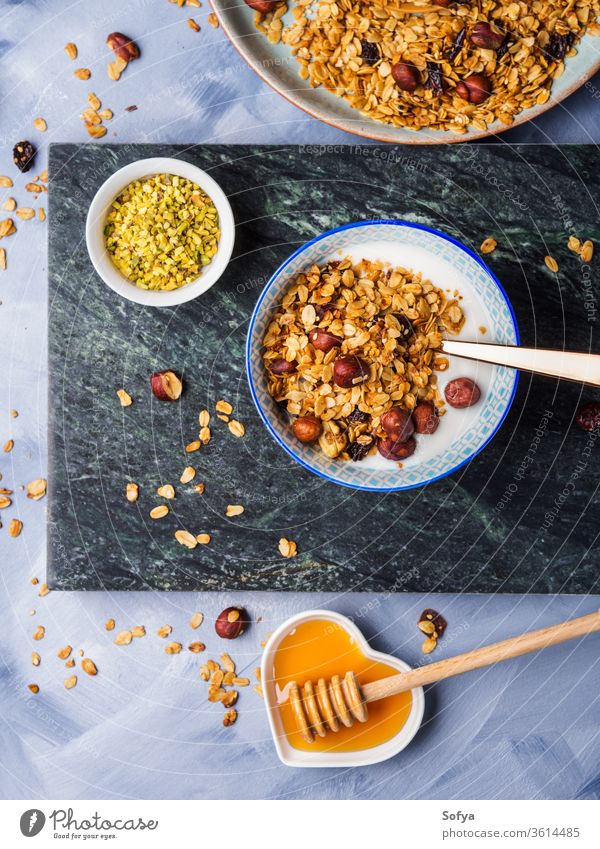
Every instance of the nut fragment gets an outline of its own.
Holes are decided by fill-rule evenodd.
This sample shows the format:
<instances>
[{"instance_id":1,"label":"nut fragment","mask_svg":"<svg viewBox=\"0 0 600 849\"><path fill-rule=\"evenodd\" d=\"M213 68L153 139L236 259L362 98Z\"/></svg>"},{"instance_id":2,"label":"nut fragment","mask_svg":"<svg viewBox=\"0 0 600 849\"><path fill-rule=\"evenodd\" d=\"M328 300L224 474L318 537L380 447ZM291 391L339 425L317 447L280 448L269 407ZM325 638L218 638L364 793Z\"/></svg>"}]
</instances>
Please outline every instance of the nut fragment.
<instances>
[{"instance_id":1,"label":"nut fragment","mask_svg":"<svg viewBox=\"0 0 600 849\"><path fill-rule=\"evenodd\" d=\"M292 558L296 556L297 552L297 545L295 541L292 541L282 537L279 541L279 550L282 556L286 558Z\"/></svg>"},{"instance_id":2,"label":"nut fragment","mask_svg":"<svg viewBox=\"0 0 600 849\"><path fill-rule=\"evenodd\" d=\"M139 487L137 483L132 482L128 482L126 486L126 498L129 502L133 503L137 501L139 496Z\"/></svg>"},{"instance_id":3,"label":"nut fragment","mask_svg":"<svg viewBox=\"0 0 600 849\"><path fill-rule=\"evenodd\" d=\"M57 657L62 660L66 660L71 655L72 651L72 646L66 645L57 652Z\"/></svg>"},{"instance_id":4,"label":"nut fragment","mask_svg":"<svg viewBox=\"0 0 600 849\"><path fill-rule=\"evenodd\" d=\"M240 515L244 512L244 507L241 505L227 505L225 516L230 517L234 517Z\"/></svg>"},{"instance_id":5,"label":"nut fragment","mask_svg":"<svg viewBox=\"0 0 600 849\"><path fill-rule=\"evenodd\" d=\"M29 690L34 694L38 694L39 692L39 685L35 684L32 683L27 685Z\"/></svg>"},{"instance_id":6,"label":"nut fragment","mask_svg":"<svg viewBox=\"0 0 600 849\"><path fill-rule=\"evenodd\" d=\"M50 590L47 584L48 583L43 583L40 587L38 594L39 597L43 597L47 596L50 592Z\"/></svg>"},{"instance_id":7,"label":"nut fragment","mask_svg":"<svg viewBox=\"0 0 600 849\"><path fill-rule=\"evenodd\" d=\"M558 264L555 258L549 255L544 257L544 261L549 270L554 273L558 273Z\"/></svg>"},{"instance_id":8,"label":"nut fragment","mask_svg":"<svg viewBox=\"0 0 600 849\"><path fill-rule=\"evenodd\" d=\"M104 626L106 631L110 631L114 630L116 624L114 619L111 618L106 621Z\"/></svg>"},{"instance_id":9,"label":"nut fragment","mask_svg":"<svg viewBox=\"0 0 600 849\"><path fill-rule=\"evenodd\" d=\"M46 495L47 483L46 479L37 479L27 484L27 498L36 501L41 499Z\"/></svg>"},{"instance_id":10,"label":"nut fragment","mask_svg":"<svg viewBox=\"0 0 600 849\"><path fill-rule=\"evenodd\" d=\"M238 716L236 708L231 708L224 714L223 720L223 724L226 728L232 725L236 722Z\"/></svg>"},{"instance_id":11,"label":"nut fragment","mask_svg":"<svg viewBox=\"0 0 600 849\"><path fill-rule=\"evenodd\" d=\"M155 521L164 517L169 514L169 509L168 505L158 505L150 510L149 516Z\"/></svg>"},{"instance_id":12,"label":"nut fragment","mask_svg":"<svg viewBox=\"0 0 600 849\"><path fill-rule=\"evenodd\" d=\"M200 27L196 21L191 18L187 20L187 24L193 31L198 32L200 31Z\"/></svg>"},{"instance_id":13,"label":"nut fragment","mask_svg":"<svg viewBox=\"0 0 600 849\"><path fill-rule=\"evenodd\" d=\"M593 256L594 248L593 242L590 240L586 240L583 244L581 250L580 256L582 261L586 263L590 262Z\"/></svg>"},{"instance_id":14,"label":"nut fragment","mask_svg":"<svg viewBox=\"0 0 600 849\"><path fill-rule=\"evenodd\" d=\"M70 60L76 60L78 53L77 46L73 43L69 41L64 48L65 52Z\"/></svg>"},{"instance_id":15,"label":"nut fragment","mask_svg":"<svg viewBox=\"0 0 600 849\"><path fill-rule=\"evenodd\" d=\"M33 635L33 639L37 641L38 641L44 638L45 634L45 627L40 625L36 629Z\"/></svg>"},{"instance_id":16,"label":"nut fragment","mask_svg":"<svg viewBox=\"0 0 600 849\"><path fill-rule=\"evenodd\" d=\"M143 638L146 634L146 630L144 626L136 626L131 629L131 633L133 638Z\"/></svg>"},{"instance_id":17,"label":"nut fragment","mask_svg":"<svg viewBox=\"0 0 600 849\"><path fill-rule=\"evenodd\" d=\"M175 496L175 491L173 486L169 484L161 486L157 488L157 494L162 497L168 499L173 499Z\"/></svg>"},{"instance_id":18,"label":"nut fragment","mask_svg":"<svg viewBox=\"0 0 600 849\"><path fill-rule=\"evenodd\" d=\"M425 654L429 654L437 647L437 641L433 637L429 637L431 638L426 639L422 645L422 652Z\"/></svg>"},{"instance_id":19,"label":"nut fragment","mask_svg":"<svg viewBox=\"0 0 600 849\"><path fill-rule=\"evenodd\" d=\"M108 74L109 78L114 81L118 81L123 71L129 63L120 57L117 57L113 62L108 64L107 69Z\"/></svg>"},{"instance_id":20,"label":"nut fragment","mask_svg":"<svg viewBox=\"0 0 600 849\"><path fill-rule=\"evenodd\" d=\"M161 638L165 638L171 634L173 629L172 630L172 626L168 625L165 625L160 627L157 631L157 635Z\"/></svg>"},{"instance_id":21,"label":"nut fragment","mask_svg":"<svg viewBox=\"0 0 600 849\"><path fill-rule=\"evenodd\" d=\"M164 651L168 654L177 654L181 652L182 648L182 644L178 642L171 642L166 645Z\"/></svg>"},{"instance_id":22,"label":"nut fragment","mask_svg":"<svg viewBox=\"0 0 600 849\"><path fill-rule=\"evenodd\" d=\"M234 639L242 635L249 624L248 616L244 608L236 607L228 607L221 612L217 618L215 624L215 630L218 636L224 639Z\"/></svg>"},{"instance_id":23,"label":"nut fragment","mask_svg":"<svg viewBox=\"0 0 600 849\"><path fill-rule=\"evenodd\" d=\"M183 384L179 376L173 371L169 369L153 373L150 379L152 391L156 398L163 401L168 401L172 402L178 400L182 394Z\"/></svg>"},{"instance_id":24,"label":"nut fragment","mask_svg":"<svg viewBox=\"0 0 600 849\"><path fill-rule=\"evenodd\" d=\"M108 35L106 42L108 47L114 51L116 56L126 63L139 58L140 52L137 44L124 34L119 32L113 32Z\"/></svg>"},{"instance_id":25,"label":"nut fragment","mask_svg":"<svg viewBox=\"0 0 600 849\"><path fill-rule=\"evenodd\" d=\"M31 658L32 664L32 665L37 666L36 667L40 665L41 661L41 656L36 652L32 652Z\"/></svg>"},{"instance_id":26,"label":"nut fragment","mask_svg":"<svg viewBox=\"0 0 600 849\"><path fill-rule=\"evenodd\" d=\"M202 443L198 440L188 443L185 447L186 454L187 453L192 453L200 449Z\"/></svg>"},{"instance_id":27,"label":"nut fragment","mask_svg":"<svg viewBox=\"0 0 600 849\"><path fill-rule=\"evenodd\" d=\"M133 402L131 396L122 388L117 390L117 395L120 401L122 407L126 407L130 406Z\"/></svg>"},{"instance_id":28,"label":"nut fragment","mask_svg":"<svg viewBox=\"0 0 600 849\"><path fill-rule=\"evenodd\" d=\"M10 440L7 440L3 447L4 454L5 453L10 453L12 450L14 446L14 442L12 439L8 439Z\"/></svg>"},{"instance_id":29,"label":"nut fragment","mask_svg":"<svg viewBox=\"0 0 600 849\"><path fill-rule=\"evenodd\" d=\"M8 533L11 538L17 538L20 534L22 530L23 526L22 521L17 519L13 518L9 524Z\"/></svg>"},{"instance_id":30,"label":"nut fragment","mask_svg":"<svg viewBox=\"0 0 600 849\"><path fill-rule=\"evenodd\" d=\"M92 676L96 676L98 671L96 665L92 660L88 658L84 658L81 663L82 668L88 675Z\"/></svg>"},{"instance_id":31,"label":"nut fragment","mask_svg":"<svg viewBox=\"0 0 600 849\"><path fill-rule=\"evenodd\" d=\"M46 132L47 128L47 123L43 118L39 117L33 121L33 126L40 132Z\"/></svg>"},{"instance_id":32,"label":"nut fragment","mask_svg":"<svg viewBox=\"0 0 600 849\"><path fill-rule=\"evenodd\" d=\"M64 681L64 687L67 689L71 689L76 686L78 680L76 675L73 675L69 677Z\"/></svg>"},{"instance_id":33,"label":"nut fragment","mask_svg":"<svg viewBox=\"0 0 600 849\"><path fill-rule=\"evenodd\" d=\"M215 29L219 27L219 21L217 15L213 12L212 12L208 14L207 20L210 26Z\"/></svg>"},{"instance_id":34,"label":"nut fragment","mask_svg":"<svg viewBox=\"0 0 600 849\"><path fill-rule=\"evenodd\" d=\"M493 252L497 246L497 243L495 239L491 237L487 237L481 244L480 249L483 254L487 254Z\"/></svg>"},{"instance_id":35,"label":"nut fragment","mask_svg":"<svg viewBox=\"0 0 600 849\"><path fill-rule=\"evenodd\" d=\"M182 545L190 549L194 549L198 544L195 536L188 531L184 530L179 530L175 532L175 537L178 542Z\"/></svg>"},{"instance_id":36,"label":"nut fragment","mask_svg":"<svg viewBox=\"0 0 600 849\"><path fill-rule=\"evenodd\" d=\"M188 645L188 650L194 653L201 653L205 651L206 647L204 643L200 642L193 642Z\"/></svg>"},{"instance_id":37,"label":"nut fragment","mask_svg":"<svg viewBox=\"0 0 600 849\"><path fill-rule=\"evenodd\" d=\"M180 477L180 481L183 485L189 482L194 478L196 474L196 470L191 466L187 466L183 471Z\"/></svg>"}]
</instances>

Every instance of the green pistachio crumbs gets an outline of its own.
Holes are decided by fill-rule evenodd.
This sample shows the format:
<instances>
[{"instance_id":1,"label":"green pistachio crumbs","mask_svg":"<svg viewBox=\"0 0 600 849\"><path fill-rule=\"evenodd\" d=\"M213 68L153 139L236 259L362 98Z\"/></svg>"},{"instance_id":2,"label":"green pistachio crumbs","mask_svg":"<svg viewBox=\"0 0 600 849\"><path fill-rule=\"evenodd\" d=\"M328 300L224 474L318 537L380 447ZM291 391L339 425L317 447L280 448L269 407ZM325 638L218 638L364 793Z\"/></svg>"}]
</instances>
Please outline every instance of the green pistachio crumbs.
<instances>
[{"instance_id":1,"label":"green pistachio crumbs","mask_svg":"<svg viewBox=\"0 0 600 849\"><path fill-rule=\"evenodd\" d=\"M194 183L181 177L164 173L133 182L112 202L104 230L107 249L113 263L126 278L141 289L166 291L176 289L195 280L216 254L220 235L217 209L212 200Z\"/></svg>"}]
</instances>

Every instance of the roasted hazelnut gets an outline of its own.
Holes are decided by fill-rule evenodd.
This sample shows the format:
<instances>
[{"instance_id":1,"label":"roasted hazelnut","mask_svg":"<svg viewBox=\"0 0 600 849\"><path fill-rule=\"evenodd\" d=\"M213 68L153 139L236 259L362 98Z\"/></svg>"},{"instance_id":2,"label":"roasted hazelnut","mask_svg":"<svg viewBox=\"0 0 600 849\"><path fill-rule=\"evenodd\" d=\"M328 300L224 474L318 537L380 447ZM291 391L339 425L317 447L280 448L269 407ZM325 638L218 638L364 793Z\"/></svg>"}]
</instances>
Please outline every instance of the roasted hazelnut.
<instances>
[{"instance_id":1,"label":"roasted hazelnut","mask_svg":"<svg viewBox=\"0 0 600 849\"><path fill-rule=\"evenodd\" d=\"M380 439L378 442L378 452L385 458L395 461L399 461L410 457L414 452L416 448L416 442L413 436L405 442L400 442L393 439Z\"/></svg>"},{"instance_id":2,"label":"roasted hazelnut","mask_svg":"<svg viewBox=\"0 0 600 849\"><path fill-rule=\"evenodd\" d=\"M181 379L171 370L164 370L152 374L150 380L152 392L156 398L160 400L173 402L179 399L182 393L183 385Z\"/></svg>"},{"instance_id":3,"label":"roasted hazelnut","mask_svg":"<svg viewBox=\"0 0 600 849\"><path fill-rule=\"evenodd\" d=\"M402 443L407 441L412 435L415 429L411 416L405 411L398 407L393 407L381 416L381 424L390 440Z\"/></svg>"},{"instance_id":4,"label":"roasted hazelnut","mask_svg":"<svg viewBox=\"0 0 600 849\"><path fill-rule=\"evenodd\" d=\"M272 373L281 376L289 375L296 372L296 364L288 361L282 358L277 358L268 363L269 368Z\"/></svg>"},{"instance_id":5,"label":"roasted hazelnut","mask_svg":"<svg viewBox=\"0 0 600 849\"><path fill-rule=\"evenodd\" d=\"M596 402L590 402L582 405L578 410L575 421L580 427L589 432L600 429L600 403Z\"/></svg>"},{"instance_id":6,"label":"roasted hazelnut","mask_svg":"<svg viewBox=\"0 0 600 849\"><path fill-rule=\"evenodd\" d=\"M220 613L215 622L215 630L218 636L224 639L234 639L242 635L250 623L245 609L238 607L228 607Z\"/></svg>"},{"instance_id":7,"label":"roasted hazelnut","mask_svg":"<svg viewBox=\"0 0 600 849\"><path fill-rule=\"evenodd\" d=\"M311 331L308 335L309 340L316 349L327 352L336 347L341 346L343 339L324 329L317 328Z\"/></svg>"},{"instance_id":8,"label":"roasted hazelnut","mask_svg":"<svg viewBox=\"0 0 600 849\"><path fill-rule=\"evenodd\" d=\"M470 39L472 43L481 48L486 49L497 50L503 43L505 38L505 34L493 27L488 22L480 21L474 25L470 35Z\"/></svg>"},{"instance_id":9,"label":"roasted hazelnut","mask_svg":"<svg viewBox=\"0 0 600 849\"><path fill-rule=\"evenodd\" d=\"M137 44L124 34L118 32L114 32L108 35L106 42L108 47L113 50L117 57L127 63L140 57L140 52Z\"/></svg>"},{"instance_id":10,"label":"roasted hazelnut","mask_svg":"<svg viewBox=\"0 0 600 849\"><path fill-rule=\"evenodd\" d=\"M420 81L418 71L414 65L403 62L397 62L392 66L391 71L392 76L398 87L403 91L412 92L416 89Z\"/></svg>"},{"instance_id":11,"label":"roasted hazelnut","mask_svg":"<svg viewBox=\"0 0 600 849\"><path fill-rule=\"evenodd\" d=\"M488 78L481 74L473 74L456 84L456 94L465 100L473 104L481 104L490 96L492 89L491 84Z\"/></svg>"},{"instance_id":12,"label":"roasted hazelnut","mask_svg":"<svg viewBox=\"0 0 600 849\"><path fill-rule=\"evenodd\" d=\"M363 360L357 356L353 355L339 357L335 362L333 369L333 377L335 384L342 388L350 388L364 381L368 378L370 372L368 364Z\"/></svg>"},{"instance_id":13,"label":"roasted hazelnut","mask_svg":"<svg viewBox=\"0 0 600 849\"><path fill-rule=\"evenodd\" d=\"M433 434L438 428L440 420L435 407L433 403L429 402L418 403L413 412L412 416L416 433L424 434Z\"/></svg>"},{"instance_id":14,"label":"roasted hazelnut","mask_svg":"<svg viewBox=\"0 0 600 849\"><path fill-rule=\"evenodd\" d=\"M305 443L313 443L319 438L322 432L322 424L320 420L313 416L304 416L296 419L292 426L294 434L299 441Z\"/></svg>"},{"instance_id":15,"label":"roasted hazelnut","mask_svg":"<svg viewBox=\"0 0 600 849\"><path fill-rule=\"evenodd\" d=\"M457 408L464 408L472 406L479 401L481 394L479 387L472 379L462 377L454 379L447 384L444 390L446 400L450 406Z\"/></svg>"},{"instance_id":16,"label":"roasted hazelnut","mask_svg":"<svg viewBox=\"0 0 600 849\"><path fill-rule=\"evenodd\" d=\"M277 4L277 0L244 0L247 6L262 14L266 14L274 9Z\"/></svg>"}]
</instances>

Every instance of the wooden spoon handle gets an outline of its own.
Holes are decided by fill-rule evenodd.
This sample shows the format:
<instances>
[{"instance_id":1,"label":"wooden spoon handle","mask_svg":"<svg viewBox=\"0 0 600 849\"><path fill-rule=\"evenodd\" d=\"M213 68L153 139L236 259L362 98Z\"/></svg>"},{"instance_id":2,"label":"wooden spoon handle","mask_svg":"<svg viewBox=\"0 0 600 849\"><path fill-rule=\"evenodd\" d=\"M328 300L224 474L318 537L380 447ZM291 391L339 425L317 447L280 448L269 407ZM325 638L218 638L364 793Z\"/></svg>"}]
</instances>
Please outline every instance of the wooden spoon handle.
<instances>
[{"instance_id":1,"label":"wooden spoon handle","mask_svg":"<svg viewBox=\"0 0 600 849\"><path fill-rule=\"evenodd\" d=\"M565 642L600 630L600 610L587 615L545 628L527 633L447 659L367 684L361 687L365 702L370 702L406 691L496 663Z\"/></svg>"}]
</instances>

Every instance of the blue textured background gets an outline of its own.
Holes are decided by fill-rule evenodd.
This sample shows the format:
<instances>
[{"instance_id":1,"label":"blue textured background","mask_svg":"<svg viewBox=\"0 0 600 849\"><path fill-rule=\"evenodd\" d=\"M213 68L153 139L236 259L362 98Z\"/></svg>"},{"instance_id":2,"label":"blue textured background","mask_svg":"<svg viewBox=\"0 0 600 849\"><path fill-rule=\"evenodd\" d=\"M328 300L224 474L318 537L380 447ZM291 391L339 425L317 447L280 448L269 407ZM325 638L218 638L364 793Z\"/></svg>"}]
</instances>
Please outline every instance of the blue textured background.
<instances>
[{"instance_id":1,"label":"blue textured background","mask_svg":"<svg viewBox=\"0 0 600 849\"><path fill-rule=\"evenodd\" d=\"M120 628L143 623L150 633L167 621L174 626L174 638L191 639L187 621L194 610L203 610L207 620L196 636L206 641L211 657L223 649L211 635L213 617L232 597L180 594L52 594L40 600L28 579L44 576L44 502L31 503L17 490L15 511L4 511L0 542L0 710L0 797L130 798L313 797L342 798L598 798L600 794L600 671L597 636L437 686L428 692L426 722L412 746L398 758L376 767L338 772L288 770L276 761L260 699L251 691L242 694L238 724L228 730L220 726L221 707L207 704L194 655L167 657L153 635L117 650L102 625L112 615ZM352 138L319 124L286 103L252 75L220 32L205 24L209 9L182 9L166 2L92 3L6 2L0 2L1 37L0 173L14 175L9 149L18 138L30 138L41 147L35 174L45 166L45 142L88 140L79 116L92 89L115 114L106 140L184 142L354 142ZM231 648L237 662L252 672L258 661L260 640L289 613L327 603L356 619L375 646L417 663L421 658L414 622L424 605L441 607L452 625L435 659L595 609L599 598L359 596L335 597L257 594L243 600L262 621ZM14 488L46 473L46 292L45 225L31 221L7 242L9 271L0 273L0 333L3 369L0 397L0 444L11 435L16 442L12 454L0 454L1 485ZM504 134L500 142L596 142L600 136L597 79L535 123ZM115 28L138 40L144 54L116 84L106 79L104 37ZM54 654L66 642L94 657L101 673L95 681L81 675L78 687L68 693L61 684L66 672ZM21 538L9 540L5 526L17 510L25 524ZM67 61L62 46L73 40L81 52L76 64ZM75 67L91 67L93 78L86 84L71 76ZM30 126L37 114L47 118L49 130L43 137ZM30 637L37 623L47 626L46 640L34 644ZM21 205L28 205L21 177L12 191ZM42 666L34 671L29 658L34 646L43 656ZM31 696L25 686L34 679L42 687L39 696ZM203 26L194 34L184 22L191 15ZM138 104L136 113L122 111L128 104Z\"/></svg>"}]
</instances>

